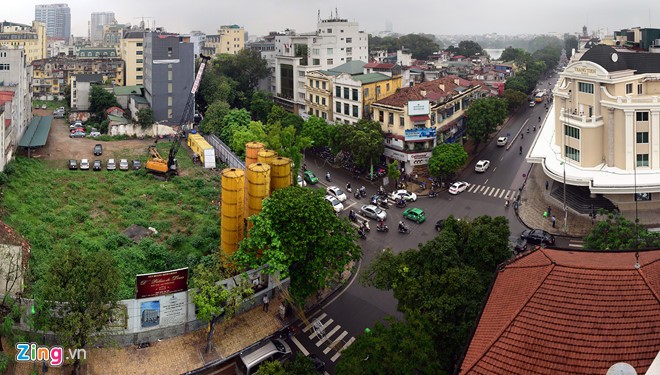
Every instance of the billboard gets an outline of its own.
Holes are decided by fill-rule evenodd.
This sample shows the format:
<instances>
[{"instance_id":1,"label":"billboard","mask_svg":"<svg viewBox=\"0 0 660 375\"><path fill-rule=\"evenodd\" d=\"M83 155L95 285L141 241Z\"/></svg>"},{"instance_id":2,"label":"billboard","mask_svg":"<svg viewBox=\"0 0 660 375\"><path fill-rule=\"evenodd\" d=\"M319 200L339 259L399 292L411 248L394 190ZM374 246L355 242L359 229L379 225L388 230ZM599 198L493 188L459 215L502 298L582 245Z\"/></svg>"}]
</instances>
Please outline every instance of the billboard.
<instances>
[{"instance_id":1,"label":"billboard","mask_svg":"<svg viewBox=\"0 0 660 375\"><path fill-rule=\"evenodd\" d=\"M136 299L152 297L175 293L187 290L188 272L188 268L181 268L183 269L172 270L163 272L137 275L136 290Z\"/></svg>"},{"instance_id":2,"label":"billboard","mask_svg":"<svg viewBox=\"0 0 660 375\"><path fill-rule=\"evenodd\" d=\"M405 135L405 141L424 140L431 140L435 139L436 135L436 128L415 128L413 129L407 129L404 131Z\"/></svg>"},{"instance_id":3,"label":"billboard","mask_svg":"<svg viewBox=\"0 0 660 375\"><path fill-rule=\"evenodd\" d=\"M429 115L430 111L430 100L419 100L417 101L408 101L408 116Z\"/></svg>"}]
</instances>

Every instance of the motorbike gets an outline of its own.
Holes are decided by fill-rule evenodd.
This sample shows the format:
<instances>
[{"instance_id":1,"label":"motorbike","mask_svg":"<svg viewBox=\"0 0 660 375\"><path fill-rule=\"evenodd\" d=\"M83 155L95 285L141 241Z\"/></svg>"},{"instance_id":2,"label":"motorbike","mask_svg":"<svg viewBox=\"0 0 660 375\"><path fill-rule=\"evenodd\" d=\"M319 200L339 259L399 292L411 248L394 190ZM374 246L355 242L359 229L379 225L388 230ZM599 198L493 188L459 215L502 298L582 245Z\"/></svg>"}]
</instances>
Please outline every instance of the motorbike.
<instances>
[{"instance_id":1,"label":"motorbike","mask_svg":"<svg viewBox=\"0 0 660 375\"><path fill-rule=\"evenodd\" d=\"M380 201L379 199L378 206L380 206L382 208L386 209L390 208L390 206L387 201L387 199L381 199Z\"/></svg>"},{"instance_id":2,"label":"motorbike","mask_svg":"<svg viewBox=\"0 0 660 375\"><path fill-rule=\"evenodd\" d=\"M359 190L355 190L357 191L355 192L354 196L356 199L360 199L362 196Z\"/></svg>"},{"instance_id":3,"label":"motorbike","mask_svg":"<svg viewBox=\"0 0 660 375\"><path fill-rule=\"evenodd\" d=\"M404 226L399 226L398 231L400 233L404 234L408 234L409 232L409 228L407 226L403 225Z\"/></svg>"},{"instance_id":4,"label":"motorbike","mask_svg":"<svg viewBox=\"0 0 660 375\"><path fill-rule=\"evenodd\" d=\"M401 208L402 208L406 207L406 203L405 200L400 200L396 202L396 207Z\"/></svg>"},{"instance_id":5,"label":"motorbike","mask_svg":"<svg viewBox=\"0 0 660 375\"><path fill-rule=\"evenodd\" d=\"M352 189L350 184L347 184L346 187L346 189L348 193L352 193Z\"/></svg>"},{"instance_id":6,"label":"motorbike","mask_svg":"<svg viewBox=\"0 0 660 375\"><path fill-rule=\"evenodd\" d=\"M429 193L428 197L430 198L434 198L437 197L438 194L434 191L432 189Z\"/></svg>"},{"instance_id":7,"label":"motorbike","mask_svg":"<svg viewBox=\"0 0 660 375\"><path fill-rule=\"evenodd\" d=\"M366 192L366 188L363 186L362 185L358 191L361 197L366 197L367 193Z\"/></svg>"},{"instance_id":8,"label":"motorbike","mask_svg":"<svg viewBox=\"0 0 660 375\"><path fill-rule=\"evenodd\" d=\"M534 126L533 129L534 132L536 130L536 126Z\"/></svg>"},{"instance_id":9,"label":"motorbike","mask_svg":"<svg viewBox=\"0 0 660 375\"><path fill-rule=\"evenodd\" d=\"M351 211L348 216L350 221L355 222L357 222L357 218L356 214L352 211Z\"/></svg>"},{"instance_id":10,"label":"motorbike","mask_svg":"<svg viewBox=\"0 0 660 375\"><path fill-rule=\"evenodd\" d=\"M525 134L521 133L521 139L524 139L524 135Z\"/></svg>"},{"instance_id":11,"label":"motorbike","mask_svg":"<svg viewBox=\"0 0 660 375\"><path fill-rule=\"evenodd\" d=\"M507 198L505 201L505 208L508 208L509 204L509 200Z\"/></svg>"},{"instance_id":12,"label":"motorbike","mask_svg":"<svg viewBox=\"0 0 660 375\"><path fill-rule=\"evenodd\" d=\"M519 152L520 156L522 153L522 147L521 145Z\"/></svg>"},{"instance_id":13,"label":"motorbike","mask_svg":"<svg viewBox=\"0 0 660 375\"><path fill-rule=\"evenodd\" d=\"M358 236L362 239L365 239L366 241L366 234L363 230L359 229L357 232Z\"/></svg>"},{"instance_id":14,"label":"motorbike","mask_svg":"<svg viewBox=\"0 0 660 375\"><path fill-rule=\"evenodd\" d=\"M364 231L369 232L370 232L370 227L367 221L363 221L361 229L362 228Z\"/></svg>"},{"instance_id":15,"label":"motorbike","mask_svg":"<svg viewBox=\"0 0 660 375\"><path fill-rule=\"evenodd\" d=\"M328 172L326 175L326 179L329 183L331 180L330 173Z\"/></svg>"},{"instance_id":16,"label":"motorbike","mask_svg":"<svg viewBox=\"0 0 660 375\"><path fill-rule=\"evenodd\" d=\"M376 227L377 231L380 232L388 232L388 226L384 224L381 226L379 223Z\"/></svg>"},{"instance_id":17,"label":"motorbike","mask_svg":"<svg viewBox=\"0 0 660 375\"><path fill-rule=\"evenodd\" d=\"M530 131L530 130L528 127L526 131L528 134Z\"/></svg>"}]
</instances>

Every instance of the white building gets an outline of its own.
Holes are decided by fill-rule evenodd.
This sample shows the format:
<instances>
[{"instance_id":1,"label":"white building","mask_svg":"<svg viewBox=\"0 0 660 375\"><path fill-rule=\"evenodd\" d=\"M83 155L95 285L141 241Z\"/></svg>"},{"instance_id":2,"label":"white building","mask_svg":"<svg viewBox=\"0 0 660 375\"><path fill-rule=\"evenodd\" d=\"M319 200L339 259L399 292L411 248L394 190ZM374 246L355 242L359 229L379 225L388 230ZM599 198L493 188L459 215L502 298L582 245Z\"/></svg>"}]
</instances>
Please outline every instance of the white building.
<instances>
[{"instance_id":1,"label":"white building","mask_svg":"<svg viewBox=\"0 0 660 375\"><path fill-rule=\"evenodd\" d=\"M0 111L4 112L4 121L0 123L2 130L0 134L0 165L0 171L4 169L7 162L13 158L18 144L32 118L30 89L27 83L31 81L32 67L26 64L26 52L22 49L14 49L3 47L0 50Z\"/></svg>"},{"instance_id":2,"label":"white building","mask_svg":"<svg viewBox=\"0 0 660 375\"><path fill-rule=\"evenodd\" d=\"M96 44L103 44L103 29L104 25L108 25L116 23L115 15L114 12L92 12L91 15L91 19L89 27L89 38L91 43Z\"/></svg>"},{"instance_id":3,"label":"white building","mask_svg":"<svg viewBox=\"0 0 660 375\"><path fill-rule=\"evenodd\" d=\"M327 20L318 19L317 30L311 33L297 34L293 32L275 36L275 43L276 47L274 61L268 62L273 70L273 76L271 80L271 90L277 103L291 112L306 116L306 108L305 101L306 97L305 86L307 73L312 71L327 70L354 60L368 61L368 36L364 31L360 31L358 23L335 17Z\"/></svg>"}]
</instances>

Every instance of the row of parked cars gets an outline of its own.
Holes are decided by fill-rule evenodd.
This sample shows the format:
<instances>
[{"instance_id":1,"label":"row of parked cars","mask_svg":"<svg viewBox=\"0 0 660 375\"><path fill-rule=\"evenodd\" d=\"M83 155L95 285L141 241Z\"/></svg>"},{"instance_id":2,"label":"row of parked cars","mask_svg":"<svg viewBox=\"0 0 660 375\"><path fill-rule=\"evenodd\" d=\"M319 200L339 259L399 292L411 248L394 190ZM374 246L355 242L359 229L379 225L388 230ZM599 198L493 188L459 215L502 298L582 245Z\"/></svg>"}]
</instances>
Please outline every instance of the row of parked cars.
<instances>
[{"instance_id":1,"label":"row of parked cars","mask_svg":"<svg viewBox=\"0 0 660 375\"><path fill-rule=\"evenodd\" d=\"M96 129L92 128L89 134L86 133L86 130L81 120L76 120L69 126L70 132L69 138L83 138L88 135L92 137L97 137L102 134Z\"/></svg>"},{"instance_id":2,"label":"row of parked cars","mask_svg":"<svg viewBox=\"0 0 660 375\"><path fill-rule=\"evenodd\" d=\"M90 170L90 159L81 159L79 164L76 159L70 159L68 162L68 168L71 170ZM120 159L118 166L119 170L127 170L131 169L138 170L141 168L141 162L138 160L132 160L130 165L128 159ZM99 171L103 169L103 160L94 160L91 165L91 169L95 171ZM117 162L112 158L107 160L106 165L107 170L117 170Z\"/></svg>"}]
</instances>

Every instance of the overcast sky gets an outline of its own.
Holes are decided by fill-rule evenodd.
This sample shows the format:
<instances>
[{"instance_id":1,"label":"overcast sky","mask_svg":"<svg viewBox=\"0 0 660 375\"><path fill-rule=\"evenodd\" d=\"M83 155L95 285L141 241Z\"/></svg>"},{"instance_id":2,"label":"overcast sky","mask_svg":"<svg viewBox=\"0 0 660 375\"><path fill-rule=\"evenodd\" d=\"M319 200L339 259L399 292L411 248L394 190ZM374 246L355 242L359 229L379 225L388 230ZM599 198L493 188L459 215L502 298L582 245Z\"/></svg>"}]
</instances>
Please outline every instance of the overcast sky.
<instances>
[{"instance_id":1,"label":"overcast sky","mask_svg":"<svg viewBox=\"0 0 660 375\"><path fill-rule=\"evenodd\" d=\"M87 26L92 12L113 11L119 23L137 24L144 17L171 32L187 33L193 30L199 30L208 34L215 34L219 25L236 24L243 26L250 35L263 35L270 31L281 31L287 28L302 32L315 30L318 10L325 19L337 8L340 17L359 22L361 29L370 32L385 30L386 20L391 22L394 32L407 34L421 32L439 35L496 33L512 35L517 34L540 34L550 32L579 32L584 24L591 30L604 29L611 31L635 26L660 28L660 2L655 0L632 0L624 1L606 0L594 1L558 0L550 1L528 0L491 1L483 0L456 1L378 0L251 0L243 1L209 0L117 0L100 2L87 0L71 0L65 3L71 8L72 22L72 33L76 36L87 36ZM29 24L34 18L34 5L48 2L28 0L2 0L2 12L5 21Z\"/></svg>"}]
</instances>

